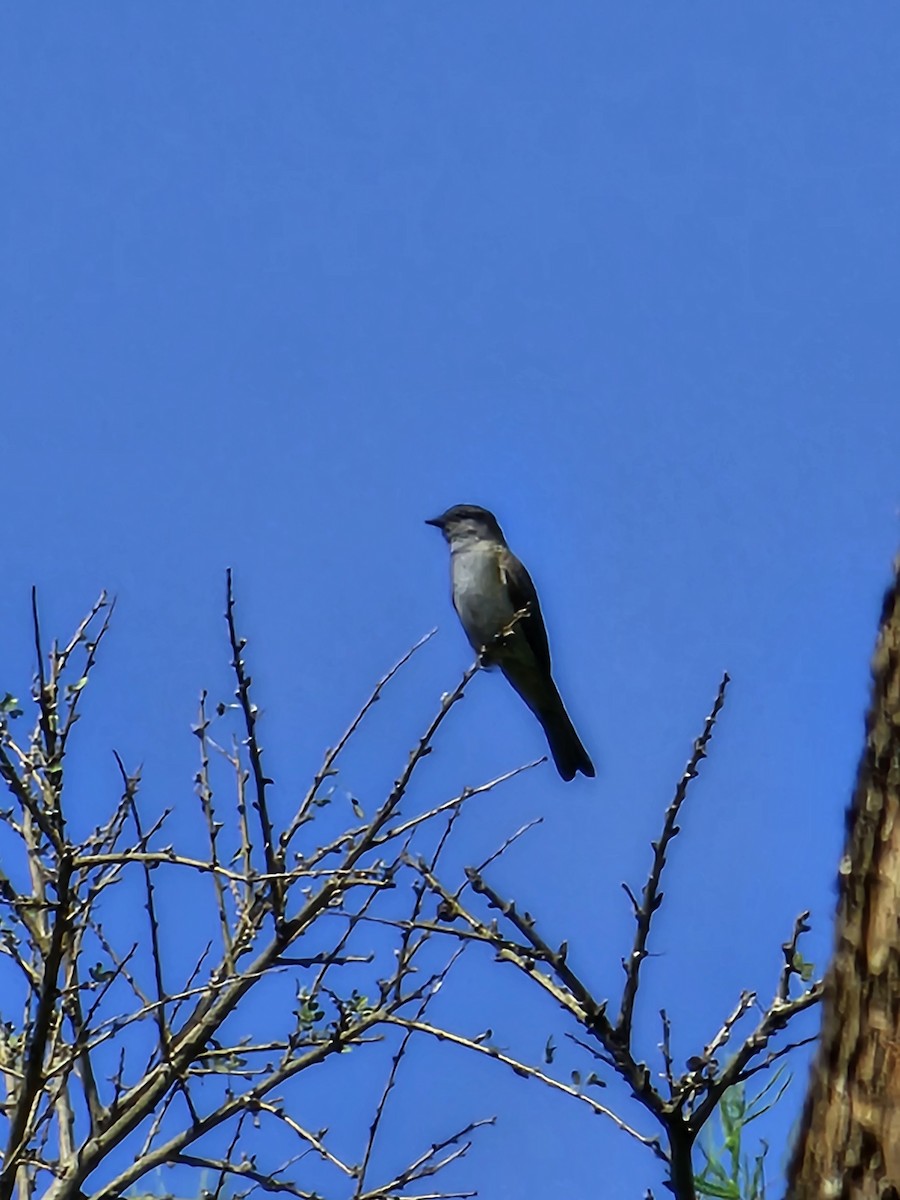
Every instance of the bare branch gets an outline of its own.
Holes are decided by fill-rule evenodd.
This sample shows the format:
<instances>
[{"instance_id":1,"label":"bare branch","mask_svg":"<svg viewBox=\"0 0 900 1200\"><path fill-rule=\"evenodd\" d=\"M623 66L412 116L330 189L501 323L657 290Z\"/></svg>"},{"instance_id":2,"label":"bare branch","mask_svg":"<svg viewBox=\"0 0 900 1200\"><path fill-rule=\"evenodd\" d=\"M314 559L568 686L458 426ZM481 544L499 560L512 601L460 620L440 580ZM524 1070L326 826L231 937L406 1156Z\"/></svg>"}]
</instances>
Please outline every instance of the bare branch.
<instances>
[{"instance_id":1,"label":"bare branch","mask_svg":"<svg viewBox=\"0 0 900 1200\"><path fill-rule=\"evenodd\" d=\"M0 1199L9 1200L15 1185L22 1152L27 1142L29 1124L42 1086L42 1071L45 1051L55 1013L59 975L70 918L70 901L71 861L67 856L60 861L56 885L58 899L51 938L43 968L43 977L24 1067L24 1075L12 1116L0 1179Z\"/></svg>"},{"instance_id":2,"label":"bare branch","mask_svg":"<svg viewBox=\"0 0 900 1200\"><path fill-rule=\"evenodd\" d=\"M498 786L543 763L544 757L506 772L483 784L473 787L466 787L455 797L442 803L423 813L406 820L399 825L389 829L373 844L380 846L417 828L444 813L456 810L465 802L475 796L488 793Z\"/></svg>"},{"instance_id":3,"label":"bare branch","mask_svg":"<svg viewBox=\"0 0 900 1200\"><path fill-rule=\"evenodd\" d=\"M392 1181L377 1188L360 1193L359 1200L379 1200L402 1192L409 1199L406 1190L411 1183L436 1175L452 1163L465 1156L472 1145L471 1141L462 1141L479 1129L495 1124L495 1117L471 1122L453 1134L435 1143L417 1159L395 1177ZM476 1193L436 1193L443 1200L450 1196L460 1197ZM449 1153L443 1153L451 1147L456 1147Z\"/></svg>"},{"instance_id":4,"label":"bare branch","mask_svg":"<svg viewBox=\"0 0 900 1200\"><path fill-rule=\"evenodd\" d=\"M430 1035L440 1041L446 1041L496 1060L509 1068L520 1077L537 1079L552 1089L563 1093L583 1103L595 1113L608 1118L618 1128L651 1150L664 1162L669 1161L657 1136L642 1135L626 1123L614 1112L585 1093L565 1084L534 1067L510 1056L493 1046L414 1019L392 1016L389 1023Z\"/></svg>"},{"instance_id":5,"label":"bare branch","mask_svg":"<svg viewBox=\"0 0 900 1200\"><path fill-rule=\"evenodd\" d=\"M369 711L380 698L385 687L408 662L416 652L420 649L436 634L437 630L432 629L410 648L390 669L379 681L334 748L327 751L321 767L316 774L310 787L299 807L295 816L280 838L281 853L283 858L294 837L302 825L307 821L319 788L325 779L336 773L334 764L342 751L356 731Z\"/></svg>"},{"instance_id":6,"label":"bare branch","mask_svg":"<svg viewBox=\"0 0 900 1200\"><path fill-rule=\"evenodd\" d=\"M689 1122L691 1130L698 1132L712 1114L725 1091L741 1079L750 1062L767 1047L771 1039L785 1028L796 1015L820 1002L823 994L823 985L821 981L814 984L805 992L794 1000L783 1002L776 998L762 1016L755 1029L750 1033L722 1072L709 1085L705 1096L696 1104Z\"/></svg>"},{"instance_id":7,"label":"bare branch","mask_svg":"<svg viewBox=\"0 0 900 1200\"><path fill-rule=\"evenodd\" d=\"M151 958L152 956L157 1005L155 1011L160 1041L160 1051L165 1057L168 1049L168 1027L166 1017L166 996L163 978L163 969L159 935L159 925L156 912L153 885L149 867L145 862L143 869L146 901L145 905L149 923ZM113 752L123 781L124 793L128 799L132 817L139 843L146 844L146 839L136 801L136 795L140 781L140 771L130 777L118 753Z\"/></svg>"},{"instance_id":8,"label":"bare branch","mask_svg":"<svg viewBox=\"0 0 900 1200\"><path fill-rule=\"evenodd\" d=\"M659 1047L662 1055L664 1066L663 1076L667 1082L670 1098L673 1094L675 1085L671 1047L671 1022L665 1009L660 1009L660 1015L662 1026L662 1040Z\"/></svg>"},{"instance_id":9,"label":"bare branch","mask_svg":"<svg viewBox=\"0 0 900 1200\"><path fill-rule=\"evenodd\" d=\"M85 641L88 629L100 612L106 610L104 620L92 641L87 643L85 660L79 680L73 685L68 693L68 707L60 738L61 751L64 752L72 729L78 717L77 710L82 692L95 663L98 649L109 629L115 607L115 600L107 601L107 592L103 591L88 614L79 625L66 647L61 651L55 652L53 668L54 678L58 680L66 668L70 657L78 645Z\"/></svg>"},{"instance_id":10,"label":"bare branch","mask_svg":"<svg viewBox=\"0 0 900 1200\"><path fill-rule=\"evenodd\" d=\"M804 970L803 966L798 964L798 945L801 935L810 931L808 920L810 916L810 911L806 910L796 918L791 938L782 947L784 958L784 962L775 998L783 1003L789 1001L791 978L795 975L803 976Z\"/></svg>"},{"instance_id":11,"label":"bare branch","mask_svg":"<svg viewBox=\"0 0 900 1200\"><path fill-rule=\"evenodd\" d=\"M639 984L641 966L647 955L647 943L653 916L661 904L662 894L659 889L668 847L679 831L677 820L690 783L698 774L700 764L704 758L719 714L724 704L729 677L726 672L722 677L712 709L706 719L703 731L695 742L693 751L665 815L663 830L659 840L652 844L653 860L640 902L628 891L635 910L636 930L632 950L625 966L626 978L618 1017L615 1024L616 1036L625 1046L630 1043L633 1012Z\"/></svg>"},{"instance_id":12,"label":"bare branch","mask_svg":"<svg viewBox=\"0 0 900 1200\"><path fill-rule=\"evenodd\" d=\"M236 695L244 718L246 741L253 776L255 791L254 807L259 817L266 868L269 877L272 911L277 929L281 927L284 915L284 895L278 876L283 869L274 845L272 825L267 802L267 787L273 781L265 775L262 765L262 752L257 733L257 709L250 699L251 678L247 673L242 655L247 641L239 637L236 630L234 610L235 606L231 567L226 574L226 619L232 654L232 665L237 682Z\"/></svg>"},{"instance_id":13,"label":"bare branch","mask_svg":"<svg viewBox=\"0 0 900 1200\"><path fill-rule=\"evenodd\" d=\"M201 807L208 834L210 853L209 865L212 875L221 937L226 966L229 972L234 971L233 944L228 916L225 885L217 873L220 868L218 838L221 827L216 821L213 803L213 791L210 779L210 767L208 736L209 720L206 711L207 692L203 691L200 698L198 720L193 730L198 739L200 747L201 765L196 778L196 790L201 802Z\"/></svg>"}]
</instances>

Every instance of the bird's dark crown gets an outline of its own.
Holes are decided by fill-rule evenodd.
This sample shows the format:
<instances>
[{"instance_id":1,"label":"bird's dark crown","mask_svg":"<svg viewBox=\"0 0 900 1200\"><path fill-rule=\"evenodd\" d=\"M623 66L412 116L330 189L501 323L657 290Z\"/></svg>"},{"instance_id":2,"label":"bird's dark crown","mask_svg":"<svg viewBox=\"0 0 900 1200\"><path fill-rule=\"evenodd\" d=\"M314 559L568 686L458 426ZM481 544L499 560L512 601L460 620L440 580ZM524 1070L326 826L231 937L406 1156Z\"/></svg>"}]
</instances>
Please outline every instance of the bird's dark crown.
<instances>
[{"instance_id":1,"label":"bird's dark crown","mask_svg":"<svg viewBox=\"0 0 900 1200\"><path fill-rule=\"evenodd\" d=\"M502 541L503 535L495 516L488 510L478 505L460 504L451 507L439 516L426 520L427 524L433 525L448 534L452 534L453 530L467 527L481 529Z\"/></svg>"}]
</instances>

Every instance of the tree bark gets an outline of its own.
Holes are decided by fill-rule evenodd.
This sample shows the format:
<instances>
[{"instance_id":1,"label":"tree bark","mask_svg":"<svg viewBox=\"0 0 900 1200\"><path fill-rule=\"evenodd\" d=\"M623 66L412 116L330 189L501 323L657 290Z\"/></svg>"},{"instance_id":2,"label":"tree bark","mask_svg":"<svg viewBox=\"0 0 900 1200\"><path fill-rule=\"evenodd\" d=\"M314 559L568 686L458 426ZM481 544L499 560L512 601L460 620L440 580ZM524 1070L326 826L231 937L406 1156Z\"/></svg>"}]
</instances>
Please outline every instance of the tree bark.
<instances>
[{"instance_id":1,"label":"tree bark","mask_svg":"<svg viewBox=\"0 0 900 1200\"><path fill-rule=\"evenodd\" d=\"M835 952L826 983L822 1035L788 1176L788 1200L900 1200L900 562L897 558L893 583L886 594L873 663L873 692L866 724L866 739L848 818L846 847L839 870Z\"/></svg>"}]
</instances>

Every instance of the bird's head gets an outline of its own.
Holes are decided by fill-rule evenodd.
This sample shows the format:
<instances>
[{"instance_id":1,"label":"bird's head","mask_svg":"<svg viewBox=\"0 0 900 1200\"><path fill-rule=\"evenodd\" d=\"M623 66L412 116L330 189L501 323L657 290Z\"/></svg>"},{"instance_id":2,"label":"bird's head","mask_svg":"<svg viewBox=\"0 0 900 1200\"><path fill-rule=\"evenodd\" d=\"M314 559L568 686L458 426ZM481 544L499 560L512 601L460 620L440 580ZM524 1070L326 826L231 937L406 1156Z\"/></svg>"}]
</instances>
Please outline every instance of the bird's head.
<instances>
[{"instance_id":1,"label":"bird's head","mask_svg":"<svg viewBox=\"0 0 900 1200\"><path fill-rule=\"evenodd\" d=\"M496 519L491 512L477 505L459 504L448 509L440 515L424 522L441 530L446 540L450 543L472 540L486 540L499 541L505 545L504 536Z\"/></svg>"}]
</instances>

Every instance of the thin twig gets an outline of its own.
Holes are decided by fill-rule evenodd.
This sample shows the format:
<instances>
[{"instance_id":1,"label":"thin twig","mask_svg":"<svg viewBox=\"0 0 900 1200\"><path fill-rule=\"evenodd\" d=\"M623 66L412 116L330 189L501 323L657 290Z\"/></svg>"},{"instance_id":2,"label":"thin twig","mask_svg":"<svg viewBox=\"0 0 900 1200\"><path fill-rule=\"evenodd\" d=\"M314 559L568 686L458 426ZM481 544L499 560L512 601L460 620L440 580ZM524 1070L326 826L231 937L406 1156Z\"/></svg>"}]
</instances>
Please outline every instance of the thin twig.
<instances>
[{"instance_id":1,"label":"thin twig","mask_svg":"<svg viewBox=\"0 0 900 1200\"><path fill-rule=\"evenodd\" d=\"M159 936L159 925L156 911L153 884L149 865L145 863L143 869L146 901L145 905L148 916L157 1005L155 1013L160 1042L160 1051L165 1058L168 1053L169 1032L165 1009L166 1001L166 993L164 985L162 959ZM145 844L145 834L136 801L136 796L140 781L140 772L129 775L119 754L113 751L123 782L124 794L128 797L131 814L139 842Z\"/></svg>"},{"instance_id":2,"label":"thin twig","mask_svg":"<svg viewBox=\"0 0 900 1200\"><path fill-rule=\"evenodd\" d=\"M283 857L300 827L307 821L319 788L325 779L336 773L333 766L342 751L356 731L369 711L379 699L384 688L413 656L421 648L436 634L437 630L432 629L410 648L390 669L378 682L367 699L335 746L326 752L324 759L294 817L280 838L281 853Z\"/></svg>"},{"instance_id":3,"label":"thin twig","mask_svg":"<svg viewBox=\"0 0 900 1200\"><path fill-rule=\"evenodd\" d=\"M234 969L233 946L226 902L226 888L217 873L220 868L218 849L218 834L221 827L216 822L213 804L213 791L209 775L209 758L208 737L209 719L206 712L207 693L202 691L199 705L198 721L194 731L199 740L201 763L196 782L209 841L210 855L209 864L211 868L226 969L231 973Z\"/></svg>"},{"instance_id":4,"label":"thin twig","mask_svg":"<svg viewBox=\"0 0 900 1200\"><path fill-rule=\"evenodd\" d=\"M726 672L722 677L712 709L706 719L703 731L694 744L694 748L665 816L662 834L657 842L652 843L653 859L650 871L639 904L630 890L626 888L635 910L636 928L632 950L625 966L626 975L618 1018L615 1024L616 1037L626 1046L630 1043L633 1012L639 984L641 966L647 955L647 943L653 917L662 902L660 883L669 845L679 832L677 820L690 783L698 775L700 763L706 756L707 748L724 702L729 677Z\"/></svg>"},{"instance_id":5,"label":"thin twig","mask_svg":"<svg viewBox=\"0 0 900 1200\"><path fill-rule=\"evenodd\" d=\"M782 947L784 961L775 997L782 1002L787 1002L790 997L790 986L791 978L795 975L801 975L802 969L797 966L799 938L811 930L807 919L811 916L808 909L799 914L795 921L791 938Z\"/></svg>"},{"instance_id":6,"label":"thin twig","mask_svg":"<svg viewBox=\"0 0 900 1200\"><path fill-rule=\"evenodd\" d=\"M662 1055L664 1067L664 1077L668 1085L670 1098L673 1093L675 1084L671 1048L671 1022L664 1007L660 1012L662 1027L662 1039L659 1047Z\"/></svg>"},{"instance_id":7,"label":"thin twig","mask_svg":"<svg viewBox=\"0 0 900 1200\"><path fill-rule=\"evenodd\" d=\"M85 637L88 628L100 611L107 609L104 620L96 636L88 645L81 678L71 689L67 712L60 739L61 752L64 752L73 727L77 719L77 709L84 686L95 664L97 652L102 641L109 630L115 606L115 600L108 602L106 592L102 591L98 599L87 616L79 625L67 646L55 655L54 673L57 677L65 670L70 656Z\"/></svg>"},{"instance_id":8,"label":"thin twig","mask_svg":"<svg viewBox=\"0 0 900 1200\"><path fill-rule=\"evenodd\" d=\"M552 1089L559 1091L587 1105L595 1114L607 1117L618 1128L652 1150L657 1157L668 1163L668 1159L658 1137L643 1135L623 1121L617 1114L584 1093L548 1075L537 1068L511 1057L493 1046L414 1019L397 1016L390 1016L388 1023L427 1034L440 1041L446 1041L486 1056L504 1064L520 1077L537 1079Z\"/></svg>"},{"instance_id":9,"label":"thin twig","mask_svg":"<svg viewBox=\"0 0 900 1200\"><path fill-rule=\"evenodd\" d=\"M254 807L258 814L261 829L266 870L270 877L269 889L273 916L277 930L282 926L284 911L284 899L283 890L277 877L282 868L274 846L272 824L268 809L267 788L272 781L264 773L262 765L262 752L257 733L257 721L258 711L250 696L251 677L247 674L242 654L247 640L238 636L235 623L235 607L232 570L228 568L226 572L226 619L232 654L232 666L237 681L236 696L244 718L247 747L253 775L255 794Z\"/></svg>"},{"instance_id":10,"label":"thin twig","mask_svg":"<svg viewBox=\"0 0 900 1200\"><path fill-rule=\"evenodd\" d=\"M495 1118L486 1118L471 1122L453 1134L436 1142L390 1182L375 1189L360 1193L359 1200L379 1200L402 1192L408 1198L406 1188L412 1183L438 1174L453 1162L465 1157L472 1145L471 1141L462 1141L478 1129L495 1124ZM442 1198L452 1195L458 1197L476 1193L439 1193ZM442 1153L453 1146L457 1148L439 1158Z\"/></svg>"},{"instance_id":11,"label":"thin twig","mask_svg":"<svg viewBox=\"0 0 900 1200\"><path fill-rule=\"evenodd\" d=\"M823 994L823 985L820 980L799 997L785 1003L776 999L763 1015L756 1027L745 1040L722 1072L709 1085L705 1096L699 1101L690 1117L689 1128L698 1133L714 1110L726 1090L741 1078L752 1059L765 1049L771 1039L784 1028L796 1015L820 1002Z\"/></svg>"},{"instance_id":12,"label":"thin twig","mask_svg":"<svg viewBox=\"0 0 900 1200\"><path fill-rule=\"evenodd\" d=\"M546 758L541 758L508 771L481 785L463 788L458 795L416 816L403 821L400 825L388 829L374 844L381 845L407 833L446 812L452 812L472 797L488 793L498 786L543 763Z\"/></svg>"}]
</instances>

